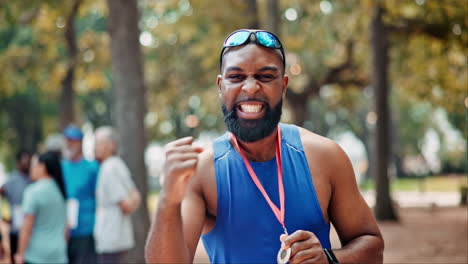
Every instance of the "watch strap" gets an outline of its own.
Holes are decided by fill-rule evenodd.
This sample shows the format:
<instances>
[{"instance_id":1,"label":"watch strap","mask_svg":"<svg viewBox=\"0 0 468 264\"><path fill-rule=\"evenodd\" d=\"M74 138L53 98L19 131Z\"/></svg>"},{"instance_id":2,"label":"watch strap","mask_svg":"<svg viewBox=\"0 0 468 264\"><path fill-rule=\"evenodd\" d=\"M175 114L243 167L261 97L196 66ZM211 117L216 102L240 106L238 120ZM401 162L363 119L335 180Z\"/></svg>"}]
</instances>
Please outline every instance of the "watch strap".
<instances>
[{"instance_id":1,"label":"watch strap","mask_svg":"<svg viewBox=\"0 0 468 264\"><path fill-rule=\"evenodd\" d=\"M325 254L327 257L329 264L339 264L339 263L336 257L331 249L323 249Z\"/></svg>"}]
</instances>

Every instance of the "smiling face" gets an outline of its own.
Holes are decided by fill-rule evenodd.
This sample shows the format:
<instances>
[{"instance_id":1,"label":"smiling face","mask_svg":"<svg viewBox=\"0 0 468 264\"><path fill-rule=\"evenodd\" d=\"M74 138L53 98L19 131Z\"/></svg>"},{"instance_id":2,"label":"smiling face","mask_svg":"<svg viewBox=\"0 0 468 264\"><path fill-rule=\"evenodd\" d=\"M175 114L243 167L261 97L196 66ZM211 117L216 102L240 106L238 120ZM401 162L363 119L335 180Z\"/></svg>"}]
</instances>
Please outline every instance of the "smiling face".
<instances>
[{"instance_id":1,"label":"smiling face","mask_svg":"<svg viewBox=\"0 0 468 264\"><path fill-rule=\"evenodd\" d=\"M288 77L283 74L283 68L281 60L274 49L264 47L253 44L246 45L232 48L224 55L222 73L218 77L217 82L225 116L225 121L229 131L231 132L242 141L253 142L261 139L271 134L277 126L281 115L282 99L286 91L288 81Z\"/></svg>"}]
</instances>

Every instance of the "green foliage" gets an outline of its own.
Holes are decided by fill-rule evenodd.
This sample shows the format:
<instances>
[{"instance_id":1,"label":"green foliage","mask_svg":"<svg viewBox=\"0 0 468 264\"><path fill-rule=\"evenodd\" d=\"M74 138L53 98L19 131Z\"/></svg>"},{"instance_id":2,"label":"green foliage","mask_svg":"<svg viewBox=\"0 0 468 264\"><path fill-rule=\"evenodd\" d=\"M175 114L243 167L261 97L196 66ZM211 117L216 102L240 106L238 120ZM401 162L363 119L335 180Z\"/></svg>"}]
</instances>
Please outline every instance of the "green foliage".
<instances>
[{"instance_id":1,"label":"green foliage","mask_svg":"<svg viewBox=\"0 0 468 264\"><path fill-rule=\"evenodd\" d=\"M152 40L145 49L146 76L147 82L149 111L156 115L158 122L149 126L152 138L166 140L191 134L197 135L200 130L218 129L222 126L219 113L220 108L216 84L216 77L219 73L219 51L226 34L234 29L245 27L242 18L237 15L244 7L237 1L225 1L222 8L210 1L185 1L167 1L149 2L145 7L142 17L142 28L143 34L150 34ZM185 123L187 115L196 115L200 122L196 129L189 129Z\"/></svg>"},{"instance_id":2,"label":"green foliage","mask_svg":"<svg viewBox=\"0 0 468 264\"><path fill-rule=\"evenodd\" d=\"M1 109L0 128L5 128L0 135L1 144L0 153L4 160L11 160L12 153L21 148L36 150L40 141L49 133L57 131L58 127L58 100L69 57L65 45L64 30L67 16L71 7L71 1L34 1L14 1L0 8L0 17L5 23L0 23L0 64L2 68L0 75L0 101ZM79 55L76 63L75 86L79 95L84 97L89 91L100 90L109 87L108 78L104 75L109 62L107 50L106 19L101 10L103 6L89 1L84 1L81 7L82 11L75 24L77 30ZM86 109L82 105L78 105L77 109ZM87 120L86 116L79 120Z\"/></svg>"},{"instance_id":3,"label":"green foliage","mask_svg":"<svg viewBox=\"0 0 468 264\"><path fill-rule=\"evenodd\" d=\"M148 111L146 123L151 140L165 141L187 135L196 135L205 130L222 131L224 127L215 77L219 74L219 53L222 42L230 31L248 26L245 1L184 0L162 1L140 1L140 41L143 45ZM383 1L386 9L385 22L392 27L391 42L390 81L393 88L393 115L398 122L401 144L401 155L415 155L421 151L421 141L427 129L435 126L431 121L432 110L441 107L447 112L450 121L467 139L465 98L468 79L466 51L468 40L465 1L453 0L431 1L391 0ZM281 0L280 5L281 37L287 53L287 73L290 77L290 89L298 93L322 81L328 70L344 63L348 56L348 43L353 43L352 66L339 74L339 80L358 80L360 84L345 82L329 85L312 99L307 110L310 114L304 126L321 134L334 135L350 129L364 141L367 137L367 118L371 108L371 95L365 88L369 79L369 31L370 9L376 2L369 0L325 1ZM33 136L33 146L46 135L58 129L58 111L57 102L65 72L69 61L64 36L65 23L73 1L52 0L44 1L22 0L3 3L0 11L0 54L0 152L12 153L21 138ZM113 123L109 49L109 37L107 31L107 9L104 1L84 0L75 21L78 46L75 77L76 105L79 123L89 121L95 126ZM40 126L31 121L22 129L12 125L12 120L19 112L23 120L39 120ZM265 25L266 1L258 0L260 26ZM464 155L456 153L442 153L444 160L453 161ZM292 120L290 109L285 109L285 121Z\"/></svg>"}]
</instances>

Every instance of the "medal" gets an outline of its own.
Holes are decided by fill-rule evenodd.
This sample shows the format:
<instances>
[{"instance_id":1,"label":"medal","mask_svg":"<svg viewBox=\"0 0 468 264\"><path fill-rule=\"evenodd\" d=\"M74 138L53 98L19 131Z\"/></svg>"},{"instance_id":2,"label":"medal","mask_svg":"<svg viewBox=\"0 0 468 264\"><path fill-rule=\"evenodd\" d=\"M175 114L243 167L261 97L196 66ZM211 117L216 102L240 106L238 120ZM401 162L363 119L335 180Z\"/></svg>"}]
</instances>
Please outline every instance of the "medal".
<instances>
[{"instance_id":1,"label":"medal","mask_svg":"<svg viewBox=\"0 0 468 264\"><path fill-rule=\"evenodd\" d=\"M285 225L284 221L285 209L284 202L285 204L285 198L283 180L281 158L281 130L279 125L277 128L276 159L278 172L278 186L280 202L280 209L273 203L263 187L239 145L235 136L231 134L234 143L239 150L239 154L240 154L247 169L252 180L258 189L262 194L279 222L282 226L285 234L288 235ZM291 253L291 248L286 249L280 248L277 255L277 264L286 264L289 260Z\"/></svg>"},{"instance_id":2,"label":"medal","mask_svg":"<svg viewBox=\"0 0 468 264\"><path fill-rule=\"evenodd\" d=\"M277 258L277 263L280 264L286 264L289 260L291 253L291 248L286 249L282 248L278 251Z\"/></svg>"},{"instance_id":3,"label":"medal","mask_svg":"<svg viewBox=\"0 0 468 264\"><path fill-rule=\"evenodd\" d=\"M278 252L277 257L277 263L280 264L286 264L289 260L291 253L291 248L285 249L282 246ZM285 227L286 226L283 226L284 232L287 236L288 234L288 233Z\"/></svg>"}]
</instances>

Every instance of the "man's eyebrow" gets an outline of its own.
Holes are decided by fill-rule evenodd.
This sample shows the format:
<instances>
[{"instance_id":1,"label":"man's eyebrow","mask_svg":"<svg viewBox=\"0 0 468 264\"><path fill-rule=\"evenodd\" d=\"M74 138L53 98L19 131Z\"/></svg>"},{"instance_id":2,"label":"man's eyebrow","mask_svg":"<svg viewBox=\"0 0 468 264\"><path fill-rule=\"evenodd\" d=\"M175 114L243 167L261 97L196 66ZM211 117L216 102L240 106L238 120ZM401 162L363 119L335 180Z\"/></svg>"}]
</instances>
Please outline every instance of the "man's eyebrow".
<instances>
[{"instance_id":1,"label":"man's eyebrow","mask_svg":"<svg viewBox=\"0 0 468 264\"><path fill-rule=\"evenodd\" d=\"M231 71L243 71L242 68L235 66L231 66L227 68L226 67L226 72Z\"/></svg>"},{"instance_id":2,"label":"man's eyebrow","mask_svg":"<svg viewBox=\"0 0 468 264\"><path fill-rule=\"evenodd\" d=\"M257 71L261 72L266 71L272 71L277 72L280 70L276 67L272 66L265 66L261 68Z\"/></svg>"}]
</instances>

